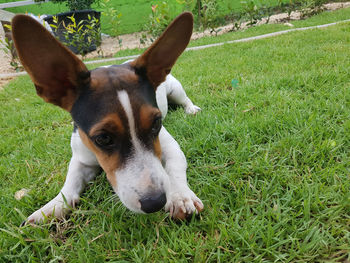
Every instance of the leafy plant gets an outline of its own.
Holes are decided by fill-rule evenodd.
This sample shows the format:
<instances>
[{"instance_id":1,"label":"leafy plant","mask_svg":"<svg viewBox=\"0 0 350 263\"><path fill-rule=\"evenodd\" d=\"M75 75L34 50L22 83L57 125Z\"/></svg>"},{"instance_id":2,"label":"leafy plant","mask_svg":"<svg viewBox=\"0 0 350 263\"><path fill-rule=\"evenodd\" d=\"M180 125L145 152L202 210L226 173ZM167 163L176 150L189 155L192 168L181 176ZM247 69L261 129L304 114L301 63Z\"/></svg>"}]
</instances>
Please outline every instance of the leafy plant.
<instances>
[{"instance_id":1,"label":"leafy plant","mask_svg":"<svg viewBox=\"0 0 350 263\"><path fill-rule=\"evenodd\" d=\"M201 2L202 6L201 9L200 26L204 29L210 28L212 33L213 32L218 33L215 29L215 28L217 25L216 21L217 15L216 16L218 6L216 0L202 0Z\"/></svg>"},{"instance_id":2,"label":"leafy plant","mask_svg":"<svg viewBox=\"0 0 350 263\"><path fill-rule=\"evenodd\" d=\"M167 2L162 2L158 5L152 5L151 10L152 11L149 17L149 21L145 26L145 30L147 34L142 34L140 41L141 44L145 44L149 39L152 42L158 37L159 37L171 21L170 12L169 6ZM147 33L150 36L148 40Z\"/></svg>"},{"instance_id":3,"label":"leafy plant","mask_svg":"<svg viewBox=\"0 0 350 263\"><path fill-rule=\"evenodd\" d=\"M274 12L273 8L270 7L264 4L263 6L262 4L259 10L260 15L261 17L265 17L266 18L266 22L264 23L268 24L270 20L270 18L274 13Z\"/></svg>"},{"instance_id":4,"label":"leafy plant","mask_svg":"<svg viewBox=\"0 0 350 263\"><path fill-rule=\"evenodd\" d=\"M243 10L244 13L246 17L249 21L248 25L255 25L257 22L261 17L260 12L259 14L259 9L254 0L248 0L246 1L242 1L241 3Z\"/></svg>"},{"instance_id":5,"label":"leafy plant","mask_svg":"<svg viewBox=\"0 0 350 263\"><path fill-rule=\"evenodd\" d=\"M193 9L193 3L196 1L194 0L176 0L177 3L183 6L183 11L189 11Z\"/></svg>"},{"instance_id":6,"label":"leafy plant","mask_svg":"<svg viewBox=\"0 0 350 263\"><path fill-rule=\"evenodd\" d=\"M91 5L94 3L98 3L101 1L99 0L52 0L53 3L65 3L68 8L72 11L74 11L86 9L91 9Z\"/></svg>"},{"instance_id":7,"label":"leafy plant","mask_svg":"<svg viewBox=\"0 0 350 263\"><path fill-rule=\"evenodd\" d=\"M241 28L242 20L242 13L240 12L235 12L231 2L230 1L227 5L227 9L231 11L230 12L226 17L226 21L229 21L233 26L231 30L229 31L236 31L240 29Z\"/></svg>"},{"instance_id":8,"label":"leafy plant","mask_svg":"<svg viewBox=\"0 0 350 263\"><path fill-rule=\"evenodd\" d=\"M218 30L217 32L215 28L218 24L218 22L219 16L217 15L218 5L218 4L216 0L197 0L195 6L192 13L196 14L198 27L203 30L210 28L211 29L211 33L214 32L217 34Z\"/></svg>"},{"instance_id":9,"label":"leafy plant","mask_svg":"<svg viewBox=\"0 0 350 263\"><path fill-rule=\"evenodd\" d=\"M20 71L21 68L18 56L12 39L10 31L12 30L11 25L4 25L8 30L9 32L5 34L5 35L4 39L0 39L0 44L2 45L1 49L10 57L10 64L15 71Z\"/></svg>"},{"instance_id":10,"label":"leafy plant","mask_svg":"<svg viewBox=\"0 0 350 263\"><path fill-rule=\"evenodd\" d=\"M110 0L102 0L102 1L100 4L100 5L103 11L104 10L101 14L107 18L108 18L111 29L112 30L110 30L113 36L117 36L119 47L121 47L122 43L122 39L120 39L118 35L119 35L120 31L119 28L120 26L122 13L119 13L115 8L110 5L109 4Z\"/></svg>"},{"instance_id":11,"label":"leafy plant","mask_svg":"<svg viewBox=\"0 0 350 263\"><path fill-rule=\"evenodd\" d=\"M294 0L289 0L289 4L286 6L286 10L288 15L288 19L290 19L291 15L292 12L296 9L295 4L293 1Z\"/></svg>"},{"instance_id":12,"label":"leafy plant","mask_svg":"<svg viewBox=\"0 0 350 263\"><path fill-rule=\"evenodd\" d=\"M71 23L66 25L63 21L62 23L65 30L63 31L64 39L64 44L68 46L74 47L77 51L78 54L85 58L90 46L94 44L98 47L101 43L101 32L99 24L100 22L96 17L92 17L88 14L88 20L82 20L77 23L75 18L74 19L74 14L68 17ZM58 30L58 19L55 15L53 18L53 24L50 25L54 32Z\"/></svg>"},{"instance_id":13,"label":"leafy plant","mask_svg":"<svg viewBox=\"0 0 350 263\"><path fill-rule=\"evenodd\" d=\"M283 12L284 10L284 1L282 0L278 0L277 3L277 7L279 8L280 12ZM293 0L289 0L291 1Z\"/></svg>"},{"instance_id":14,"label":"leafy plant","mask_svg":"<svg viewBox=\"0 0 350 263\"><path fill-rule=\"evenodd\" d=\"M303 18L320 13L322 10L322 5L326 3L328 1L324 0L302 0L301 3L301 11L300 9Z\"/></svg>"}]
</instances>

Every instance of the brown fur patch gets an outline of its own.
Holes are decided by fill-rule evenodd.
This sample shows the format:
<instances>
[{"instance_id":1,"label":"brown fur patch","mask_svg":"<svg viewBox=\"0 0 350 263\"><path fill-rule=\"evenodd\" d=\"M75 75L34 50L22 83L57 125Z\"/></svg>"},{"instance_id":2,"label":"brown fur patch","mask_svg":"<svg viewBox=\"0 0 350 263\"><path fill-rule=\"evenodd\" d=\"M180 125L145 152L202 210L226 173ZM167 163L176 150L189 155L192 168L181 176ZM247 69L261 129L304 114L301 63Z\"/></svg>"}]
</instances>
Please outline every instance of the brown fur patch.
<instances>
[{"instance_id":1,"label":"brown fur patch","mask_svg":"<svg viewBox=\"0 0 350 263\"><path fill-rule=\"evenodd\" d=\"M118 132L116 133L121 134L125 133L125 129L121 120L117 113L112 113L108 115L91 128L90 132L89 132L91 137L92 136L99 132L103 130L112 133Z\"/></svg>"},{"instance_id":2,"label":"brown fur patch","mask_svg":"<svg viewBox=\"0 0 350 263\"><path fill-rule=\"evenodd\" d=\"M123 73L125 74L122 74L121 78L124 82L132 84L137 84L139 80L139 76L132 71L128 70L130 71Z\"/></svg>"},{"instance_id":3,"label":"brown fur patch","mask_svg":"<svg viewBox=\"0 0 350 263\"><path fill-rule=\"evenodd\" d=\"M116 178L115 176L115 172L118 168L120 165L119 159L119 155L116 153L112 154L114 155L109 155L100 150L89 138L81 129L78 129L79 134L81 139L83 142L96 156L100 165L105 172L107 176L108 181L110 182L113 188L116 188L117 184Z\"/></svg>"},{"instance_id":4,"label":"brown fur patch","mask_svg":"<svg viewBox=\"0 0 350 263\"><path fill-rule=\"evenodd\" d=\"M140 126L142 130L149 130L151 127L155 118L155 117L159 116L160 117L161 115L160 110L150 105L146 105L148 104L144 105L141 105L140 109L139 110L140 122Z\"/></svg>"},{"instance_id":5,"label":"brown fur patch","mask_svg":"<svg viewBox=\"0 0 350 263\"><path fill-rule=\"evenodd\" d=\"M160 142L158 136L154 141L154 149L155 155L159 158L157 159L161 160L162 155Z\"/></svg>"},{"instance_id":6,"label":"brown fur patch","mask_svg":"<svg viewBox=\"0 0 350 263\"><path fill-rule=\"evenodd\" d=\"M139 124L142 132L149 132L155 119L155 118L159 117L160 118L161 116L161 112L156 108L150 105L142 105L139 110L139 116L140 120ZM154 155L155 154L160 160L161 158L161 148L160 144L159 139L157 136L156 138L153 142Z\"/></svg>"},{"instance_id":7,"label":"brown fur patch","mask_svg":"<svg viewBox=\"0 0 350 263\"><path fill-rule=\"evenodd\" d=\"M100 90L102 90L104 86L108 85L109 81L108 75L106 70L103 68L101 69L97 69L92 71L91 74L91 79L90 88L97 91Z\"/></svg>"},{"instance_id":8,"label":"brown fur patch","mask_svg":"<svg viewBox=\"0 0 350 263\"><path fill-rule=\"evenodd\" d=\"M96 69L91 72L91 89L97 91L102 91L108 86L113 87L119 87L121 82L130 84L128 85L137 84L139 80L139 78L135 73L135 72L126 67L120 66L121 67L116 67L100 68Z\"/></svg>"}]
</instances>

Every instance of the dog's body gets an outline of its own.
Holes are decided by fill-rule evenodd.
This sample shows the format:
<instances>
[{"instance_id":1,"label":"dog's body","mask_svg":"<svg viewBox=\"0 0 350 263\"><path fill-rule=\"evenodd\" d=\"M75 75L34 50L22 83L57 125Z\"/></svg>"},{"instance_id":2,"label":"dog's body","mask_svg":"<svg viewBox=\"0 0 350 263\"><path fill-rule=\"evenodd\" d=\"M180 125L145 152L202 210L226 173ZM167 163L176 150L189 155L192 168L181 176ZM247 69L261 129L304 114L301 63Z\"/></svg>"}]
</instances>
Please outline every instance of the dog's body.
<instances>
[{"instance_id":1,"label":"dog's body","mask_svg":"<svg viewBox=\"0 0 350 263\"><path fill-rule=\"evenodd\" d=\"M86 183L92 180L102 167L110 183L124 205L134 212L149 213L157 211L164 207L175 218L183 218L203 209L203 204L187 185L186 172L187 165L185 157L177 143L160 123L167 113L167 100L182 105L187 113L195 114L199 110L187 97L180 83L168 73L178 57L188 44L192 31L193 17L188 13L184 13L177 18L154 44L141 56L134 61L117 66L103 67L88 71L83 63L49 34L41 25L24 15L17 15L12 22L14 42L22 63L34 82L39 96L52 103L70 112L76 126L71 139L72 155L65 183L59 194L51 201L28 217L28 222L40 222L47 216L61 217L77 203ZM38 55L43 65L37 64Z\"/></svg>"}]
</instances>

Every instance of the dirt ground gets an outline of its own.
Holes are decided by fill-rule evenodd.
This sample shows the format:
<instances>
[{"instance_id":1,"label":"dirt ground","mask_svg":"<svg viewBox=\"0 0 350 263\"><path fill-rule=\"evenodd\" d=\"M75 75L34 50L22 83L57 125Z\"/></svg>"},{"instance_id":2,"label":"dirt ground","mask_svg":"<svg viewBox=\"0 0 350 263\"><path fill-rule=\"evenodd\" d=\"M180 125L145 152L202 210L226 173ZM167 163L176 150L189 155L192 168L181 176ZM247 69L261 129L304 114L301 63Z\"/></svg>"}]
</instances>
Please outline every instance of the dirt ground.
<instances>
[{"instance_id":1,"label":"dirt ground","mask_svg":"<svg viewBox=\"0 0 350 263\"><path fill-rule=\"evenodd\" d=\"M139 40L141 36L141 33L136 33L132 34L128 34L119 36L122 41L122 46L120 47L118 43L118 39L106 36L102 36L102 44L101 48L105 57L111 57L121 49L130 49L142 47ZM14 77L5 76L8 74L15 73L15 71L10 65L10 59L9 55L4 52L0 43L0 89ZM294 26L288 23L288 13L282 13L270 17L269 23L284 23L287 25ZM329 11L343 8L350 7L350 2L345 2L341 3L332 3L324 5L324 9ZM234 24L230 24L225 26L219 27L217 30L219 35L229 32L234 28ZM194 32L191 39L197 39L202 37L211 35L210 30L208 30L201 32ZM292 12L289 20L301 20L301 12ZM96 51L91 53L86 57L90 58L97 58L100 56ZM266 18L264 18L257 24L266 24ZM247 24L242 24L241 27L243 29L247 28ZM4 38L1 30L0 32L0 38Z\"/></svg>"}]
</instances>

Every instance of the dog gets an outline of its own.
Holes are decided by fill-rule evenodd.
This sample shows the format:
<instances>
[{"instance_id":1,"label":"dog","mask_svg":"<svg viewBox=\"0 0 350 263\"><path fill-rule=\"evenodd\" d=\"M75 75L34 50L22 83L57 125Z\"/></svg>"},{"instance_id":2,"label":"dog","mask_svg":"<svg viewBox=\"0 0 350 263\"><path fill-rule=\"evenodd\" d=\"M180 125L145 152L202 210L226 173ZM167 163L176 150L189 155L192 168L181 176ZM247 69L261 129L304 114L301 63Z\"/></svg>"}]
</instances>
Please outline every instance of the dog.
<instances>
[{"instance_id":1,"label":"dog","mask_svg":"<svg viewBox=\"0 0 350 263\"><path fill-rule=\"evenodd\" d=\"M85 185L89 182L103 169L111 186L121 201L129 210L139 213L152 213L164 208L174 219L183 219L195 213L201 212L204 207L202 202L188 186L186 175L187 164L186 159L178 144L162 125L162 120L167 112L167 98L184 106L186 112L194 114L199 110L189 99L177 80L169 74L177 59L189 43L193 27L193 17L191 13L185 12L177 17L164 32L143 54L133 61L120 65L99 68L89 71L81 60L59 42L38 22L26 15L16 15L12 21L12 33L15 46L22 64L34 83L38 95L47 102L58 106L70 113L74 123L74 131L71 138L72 154L64 186L56 197L28 217L26 223L38 223L49 217L63 218L77 204Z\"/></svg>"}]
</instances>

